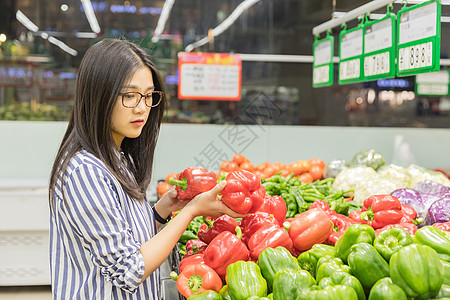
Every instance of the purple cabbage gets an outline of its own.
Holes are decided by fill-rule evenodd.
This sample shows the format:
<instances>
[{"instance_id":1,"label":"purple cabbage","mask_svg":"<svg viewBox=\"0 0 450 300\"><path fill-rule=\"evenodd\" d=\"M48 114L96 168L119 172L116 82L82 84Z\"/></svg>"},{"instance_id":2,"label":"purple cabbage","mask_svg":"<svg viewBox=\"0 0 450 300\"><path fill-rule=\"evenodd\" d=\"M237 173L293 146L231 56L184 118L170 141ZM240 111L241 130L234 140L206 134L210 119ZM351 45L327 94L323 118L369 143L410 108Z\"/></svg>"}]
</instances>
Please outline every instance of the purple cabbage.
<instances>
[{"instance_id":1,"label":"purple cabbage","mask_svg":"<svg viewBox=\"0 0 450 300\"><path fill-rule=\"evenodd\" d=\"M450 189L440 184L429 181L424 182L419 182L414 189L405 188L396 190L390 194L398 198L401 203L411 206L416 210L419 218L423 218L425 221L419 226L431 225L437 222L441 223L450 221Z\"/></svg>"},{"instance_id":2,"label":"purple cabbage","mask_svg":"<svg viewBox=\"0 0 450 300\"><path fill-rule=\"evenodd\" d=\"M426 225L431 225L435 223L440 223L449 222L450 220L450 193L444 196L444 198L440 200L438 200L432 203L428 210L428 212L427 216L425 220Z\"/></svg>"},{"instance_id":3,"label":"purple cabbage","mask_svg":"<svg viewBox=\"0 0 450 300\"><path fill-rule=\"evenodd\" d=\"M416 190L421 193L424 193L436 195L444 195L450 193L450 187L447 187L441 184L431 181L420 181L422 182L418 182L414 188Z\"/></svg>"},{"instance_id":4,"label":"purple cabbage","mask_svg":"<svg viewBox=\"0 0 450 300\"><path fill-rule=\"evenodd\" d=\"M400 202L409 206L410 206L415 209L418 214L418 218L419 217L425 218L427 209L426 208L426 204L424 200L422 198L421 193L414 189L407 188L403 188L401 189L397 189L390 194L398 198ZM429 200L428 198L425 200Z\"/></svg>"}]
</instances>

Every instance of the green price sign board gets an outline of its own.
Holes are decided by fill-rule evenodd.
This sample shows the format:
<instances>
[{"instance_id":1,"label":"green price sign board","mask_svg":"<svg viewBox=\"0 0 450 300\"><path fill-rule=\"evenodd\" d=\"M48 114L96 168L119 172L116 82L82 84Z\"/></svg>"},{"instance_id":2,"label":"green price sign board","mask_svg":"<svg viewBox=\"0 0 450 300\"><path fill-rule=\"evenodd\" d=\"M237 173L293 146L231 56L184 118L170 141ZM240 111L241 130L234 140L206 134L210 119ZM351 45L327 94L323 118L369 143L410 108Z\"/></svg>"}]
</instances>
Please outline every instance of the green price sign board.
<instances>
[{"instance_id":1,"label":"green price sign board","mask_svg":"<svg viewBox=\"0 0 450 300\"><path fill-rule=\"evenodd\" d=\"M329 86L333 85L333 79L334 67L333 63L334 45L334 37L328 35L327 37L321 40L316 40L313 45L314 62L313 63L313 87L318 87Z\"/></svg>"},{"instance_id":2,"label":"green price sign board","mask_svg":"<svg viewBox=\"0 0 450 300\"><path fill-rule=\"evenodd\" d=\"M364 80L368 81L386 78L390 78L395 77L395 46L396 16L392 13L388 13L385 17L379 20L371 21L364 24L364 75Z\"/></svg>"},{"instance_id":3,"label":"green price sign board","mask_svg":"<svg viewBox=\"0 0 450 300\"><path fill-rule=\"evenodd\" d=\"M440 70L442 71L425 73L416 75L415 90L417 95L422 96L448 96L449 94L450 75L448 70Z\"/></svg>"},{"instance_id":4,"label":"green price sign board","mask_svg":"<svg viewBox=\"0 0 450 300\"><path fill-rule=\"evenodd\" d=\"M397 58L397 76L405 76L440 70L440 47L441 25L441 4L439 0L433 0L409 7L403 7L397 14L398 27Z\"/></svg>"},{"instance_id":5,"label":"green price sign board","mask_svg":"<svg viewBox=\"0 0 450 300\"><path fill-rule=\"evenodd\" d=\"M364 29L362 24L359 24L358 26L352 29L348 30L345 29L341 31L339 38L339 56L340 60L339 63L339 84L345 84L350 83L359 82L363 81L363 33Z\"/></svg>"}]
</instances>

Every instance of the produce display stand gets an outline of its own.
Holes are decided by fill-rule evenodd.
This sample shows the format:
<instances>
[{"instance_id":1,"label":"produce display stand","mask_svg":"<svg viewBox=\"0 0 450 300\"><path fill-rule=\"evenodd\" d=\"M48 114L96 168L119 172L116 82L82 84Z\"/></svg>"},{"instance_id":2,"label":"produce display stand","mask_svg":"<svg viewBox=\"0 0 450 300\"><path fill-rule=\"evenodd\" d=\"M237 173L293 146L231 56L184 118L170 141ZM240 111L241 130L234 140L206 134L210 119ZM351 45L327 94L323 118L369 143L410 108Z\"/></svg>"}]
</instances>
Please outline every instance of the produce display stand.
<instances>
[{"instance_id":1,"label":"produce display stand","mask_svg":"<svg viewBox=\"0 0 450 300\"><path fill-rule=\"evenodd\" d=\"M0 180L0 213L0 253L2 254L0 258L0 286L50 285L49 257L48 251L49 239L49 228L48 189L47 180Z\"/></svg>"}]
</instances>

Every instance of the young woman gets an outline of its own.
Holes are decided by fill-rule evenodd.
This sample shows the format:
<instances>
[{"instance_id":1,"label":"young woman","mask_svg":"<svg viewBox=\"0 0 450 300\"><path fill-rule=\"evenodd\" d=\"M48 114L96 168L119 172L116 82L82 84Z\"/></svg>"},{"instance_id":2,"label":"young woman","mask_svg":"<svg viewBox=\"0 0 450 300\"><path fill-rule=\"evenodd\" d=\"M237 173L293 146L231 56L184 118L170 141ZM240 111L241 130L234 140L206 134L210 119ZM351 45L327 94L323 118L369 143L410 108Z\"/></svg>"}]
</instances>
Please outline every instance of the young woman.
<instances>
[{"instance_id":1,"label":"young woman","mask_svg":"<svg viewBox=\"0 0 450 300\"><path fill-rule=\"evenodd\" d=\"M178 200L174 188L151 208L145 197L152 173L153 157L166 100L160 75L146 52L135 44L122 40L103 40L90 48L83 59L79 69L74 105L71 117L53 166L50 181L50 261L53 299L159 299L159 267L168 256L179 238L194 217L202 215L217 217L225 213L235 217L243 217L224 205L217 196L226 183L217 185L213 190L199 195L187 204ZM158 233L159 226L167 221L172 212L180 209L180 213Z\"/></svg>"}]
</instances>

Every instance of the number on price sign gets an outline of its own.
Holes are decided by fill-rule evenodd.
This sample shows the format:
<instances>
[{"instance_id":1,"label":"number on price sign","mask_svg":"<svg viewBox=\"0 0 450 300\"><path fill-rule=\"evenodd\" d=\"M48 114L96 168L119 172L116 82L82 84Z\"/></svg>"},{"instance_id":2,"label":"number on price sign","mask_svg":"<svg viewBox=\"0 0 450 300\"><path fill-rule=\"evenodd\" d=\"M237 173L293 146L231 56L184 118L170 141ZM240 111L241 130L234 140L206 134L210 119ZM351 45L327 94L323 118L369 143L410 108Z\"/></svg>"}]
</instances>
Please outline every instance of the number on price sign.
<instances>
[{"instance_id":1,"label":"number on price sign","mask_svg":"<svg viewBox=\"0 0 450 300\"><path fill-rule=\"evenodd\" d=\"M441 16L441 4L439 0L433 0L410 7L401 9L398 13L398 51L397 76L404 76L440 70L440 40L441 24L440 20Z\"/></svg>"},{"instance_id":2,"label":"number on price sign","mask_svg":"<svg viewBox=\"0 0 450 300\"><path fill-rule=\"evenodd\" d=\"M372 80L395 77L395 31L396 29L395 24L396 22L394 13L388 13L383 19L367 22L364 26L364 69L363 67L364 75L364 79L368 81Z\"/></svg>"}]
</instances>

